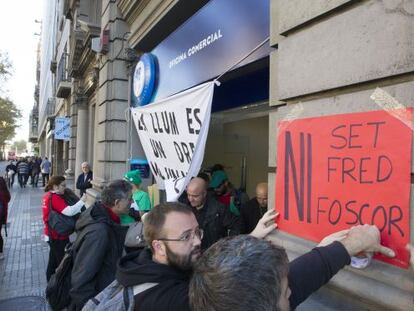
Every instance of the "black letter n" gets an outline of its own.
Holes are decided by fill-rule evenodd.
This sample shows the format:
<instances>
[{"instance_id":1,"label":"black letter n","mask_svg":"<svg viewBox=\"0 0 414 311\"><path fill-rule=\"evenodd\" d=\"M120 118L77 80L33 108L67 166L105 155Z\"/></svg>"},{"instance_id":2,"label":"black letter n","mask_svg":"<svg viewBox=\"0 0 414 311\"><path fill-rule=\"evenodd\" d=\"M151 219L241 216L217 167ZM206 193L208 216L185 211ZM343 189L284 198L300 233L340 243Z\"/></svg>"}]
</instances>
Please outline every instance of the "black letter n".
<instances>
[{"instance_id":1,"label":"black letter n","mask_svg":"<svg viewBox=\"0 0 414 311\"><path fill-rule=\"evenodd\" d=\"M304 134L300 132L300 184L298 188L298 183L297 174L294 156L293 151L291 133L288 131L286 131L285 136L285 143L284 184L284 195L285 199L284 204L284 217L286 220L289 219L289 166L291 167L295 197L299 219L300 221L304 221L304 199L305 165L305 149Z\"/></svg>"}]
</instances>

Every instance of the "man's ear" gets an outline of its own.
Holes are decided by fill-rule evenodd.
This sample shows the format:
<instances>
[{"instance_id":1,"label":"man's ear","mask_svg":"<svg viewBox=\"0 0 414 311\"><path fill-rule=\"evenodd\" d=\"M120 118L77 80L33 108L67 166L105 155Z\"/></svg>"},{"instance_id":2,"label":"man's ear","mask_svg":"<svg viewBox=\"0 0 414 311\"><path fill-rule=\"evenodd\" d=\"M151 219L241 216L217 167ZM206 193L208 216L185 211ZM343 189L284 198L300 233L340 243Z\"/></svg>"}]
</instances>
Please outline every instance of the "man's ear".
<instances>
[{"instance_id":1,"label":"man's ear","mask_svg":"<svg viewBox=\"0 0 414 311\"><path fill-rule=\"evenodd\" d=\"M162 241L158 240L153 240L152 243L152 247L154 251L154 253L158 256L164 257L166 256L165 245Z\"/></svg>"},{"instance_id":2,"label":"man's ear","mask_svg":"<svg viewBox=\"0 0 414 311\"><path fill-rule=\"evenodd\" d=\"M114 204L112 208L113 210L117 210L118 212L119 208L119 205L120 199L116 199L114 202Z\"/></svg>"}]
</instances>

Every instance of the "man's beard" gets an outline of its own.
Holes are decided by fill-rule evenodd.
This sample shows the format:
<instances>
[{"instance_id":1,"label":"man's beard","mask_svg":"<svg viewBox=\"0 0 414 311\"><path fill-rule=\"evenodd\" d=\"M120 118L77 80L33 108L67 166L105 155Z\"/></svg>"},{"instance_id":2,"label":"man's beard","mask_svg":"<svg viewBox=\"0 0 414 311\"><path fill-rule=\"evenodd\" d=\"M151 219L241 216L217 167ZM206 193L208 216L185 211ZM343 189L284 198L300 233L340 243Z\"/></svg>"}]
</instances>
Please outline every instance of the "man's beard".
<instances>
[{"instance_id":1,"label":"man's beard","mask_svg":"<svg viewBox=\"0 0 414 311\"><path fill-rule=\"evenodd\" d=\"M170 249L168 245L166 245L166 252L167 256L168 264L169 265L176 268L180 270L187 271L192 270L193 266L193 263L192 258L194 254L199 253L201 256L201 250L200 246L198 246L194 249L192 250L190 254L186 255L179 255L175 253Z\"/></svg>"}]
</instances>

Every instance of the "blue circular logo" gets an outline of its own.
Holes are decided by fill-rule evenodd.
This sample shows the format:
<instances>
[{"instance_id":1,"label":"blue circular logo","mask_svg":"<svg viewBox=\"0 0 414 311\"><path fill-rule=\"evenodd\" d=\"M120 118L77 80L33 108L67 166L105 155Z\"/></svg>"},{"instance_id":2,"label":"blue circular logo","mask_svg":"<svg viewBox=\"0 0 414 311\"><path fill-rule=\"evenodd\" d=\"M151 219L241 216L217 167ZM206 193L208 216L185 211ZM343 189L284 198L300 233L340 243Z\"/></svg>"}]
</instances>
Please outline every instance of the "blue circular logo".
<instances>
[{"instance_id":1,"label":"blue circular logo","mask_svg":"<svg viewBox=\"0 0 414 311\"><path fill-rule=\"evenodd\" d=\"M147 104L151 101L155 86L155 82L156 66L155 57L149 53L144 53L141 57L134 70L133 77L133 87L134 106L143 106Z\"/></svg>"}]
</instances>

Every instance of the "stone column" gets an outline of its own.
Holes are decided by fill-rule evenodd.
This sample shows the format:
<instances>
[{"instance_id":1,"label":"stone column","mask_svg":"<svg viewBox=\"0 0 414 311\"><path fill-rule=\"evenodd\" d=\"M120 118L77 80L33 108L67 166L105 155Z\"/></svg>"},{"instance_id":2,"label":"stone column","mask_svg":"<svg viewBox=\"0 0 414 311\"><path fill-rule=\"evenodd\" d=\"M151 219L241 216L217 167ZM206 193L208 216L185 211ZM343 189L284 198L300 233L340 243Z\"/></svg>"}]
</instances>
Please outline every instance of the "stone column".
<instances>
[{"instance_id":1,"label":"stone column","mask_svg":"<svg viewBox=\"0 0 414 311\"><path fill-rule=\"evenodd\" d=\"M75 169L76 149L76 145L77 123L77 108L71 97L70 109L71 125L71 137L69 142L68 159L68 167L66 171L65 170L65 175L66 179L71 180L75 179L74 178ZM71 92L73 95L74 91L73 87Z\"/></svg>"},{"instance_id":2,"label":"stone column","mask_svg":"<svg viewBox=\"0 0 414 311\"><path fill-rule=\"evenodd\" d=\"M125 117L125 112L128 107L128 79L126 62L123 58L124 54L119 52L125 47L125 34L128 30L128 26L123 19L120 13L116 2L112 1L104 1L102 5L102 29L108 29L110 38L109 43L109 51L101 57L99 72L99 83L97 93L97 97L95 121L97 125L95 129L95 145L93 166L94 178L92 183L97 191L101 189L108 181L121 178L125 170L125 164L128 158L127 143L127 125Z\"/></svg>"},{"instance_id":3,"label":"stone column","mask_svg":"<svg viewBox=\"0 0 414 311\"><path fill-rule=\"evenodd\" d=\"M75 172L74 176L76 181L77 176L81 173L81 164L87 160L88 142L88 108L87 104L82 102L83 103L77 104L77 130L76 137L77 135L76 145Z\"/></svg>"}]
</instances>

